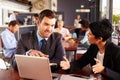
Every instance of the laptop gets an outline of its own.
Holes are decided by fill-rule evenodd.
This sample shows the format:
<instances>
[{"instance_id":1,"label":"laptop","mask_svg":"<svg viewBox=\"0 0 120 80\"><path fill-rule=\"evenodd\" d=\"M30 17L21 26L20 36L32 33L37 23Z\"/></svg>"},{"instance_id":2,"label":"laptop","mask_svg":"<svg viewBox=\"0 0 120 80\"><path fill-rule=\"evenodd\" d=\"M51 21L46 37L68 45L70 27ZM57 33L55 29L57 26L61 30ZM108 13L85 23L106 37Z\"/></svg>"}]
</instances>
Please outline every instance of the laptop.
<instances>
[{"instance_id":1,"label":"laptop","mask_svg":"<svg viewBox=\"0 0 120 80\"><path fill-rule=\"evenodd\" d=\"M39 80L52 80L52 76L49 62L49 59L44 57L29 56L21 55L15 55L16 62L18 67L19 76L22 78L32 79Z\"/></svg>"}]
</instances>

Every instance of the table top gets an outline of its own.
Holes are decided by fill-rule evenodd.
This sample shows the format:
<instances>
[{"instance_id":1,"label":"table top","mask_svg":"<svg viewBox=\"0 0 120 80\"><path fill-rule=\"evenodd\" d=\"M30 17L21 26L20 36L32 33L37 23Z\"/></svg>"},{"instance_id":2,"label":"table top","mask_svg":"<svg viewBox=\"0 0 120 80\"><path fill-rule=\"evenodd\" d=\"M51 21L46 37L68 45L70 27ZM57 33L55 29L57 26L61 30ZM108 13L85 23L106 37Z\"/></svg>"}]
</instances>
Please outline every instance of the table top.
<instances>
[{"instance_id":1,"label":"table top","mask_svg":"<svg viewBox=\"0 0 120 80\"><path fill-rule=\"evenodd\" d=\"M19 73L18 75L18 71L11 69L7 69L9 70L0 70L0 80L29 80L27 79L20 78ZM82 70L78 70L80 71L73 72L73 74L78 74L74 76L78 76L86 77L93 76L91 77L95 78L95 80L99 80L97 79L100 78L100 80L108 80L106 78L98 74L91 74L86 71ZM61 74L66 74L66 72L62 70L59 70L58 73ZM71 75L70 73L69 75Z\"/></svg>"},{"instance_id":2,"label":"table top","mask_svg":"<svg viewBox=\"0 0 120 80\"><path fill-rule=\"evenodd\" d=\"M12 69L14 68L10 67L9 69L5 70L0 70L0 80L29 80L27 79L20 78L18 71ZM86 67L80 70L74 72L71 74L77 74L77 76L80 75L80 76L84 76L87 77L85 76L90 77L91 76L98 80L99 77L100 79L101 80L108 80L106 78L98 74L94 74L90 72L90 70L88 66L86 66ZM60 69L61 70L57 71L57 73L62 74L67 74L64 70ZM80 55L79 53L79 59L82 55L83 54Z\"/></svg>"},{"instance_id":3,"label":"table top","mask_svg":"<svg viewBox=\"0 0 120 80\"><path fill-rule=\"evenodd\" d=\"M26 80L26 79L20 78L18 71L14 70L11 68L10 69L4 70L0 70L0 80ZM101 78L100 80L107 80L107 79L101 76L100 77L99 76L98 74L91 74L89 70L87 69L89 68L84 68L84 69L73 72L72 74L75 74L84 76L88 76L88 77L92 75L92 77L96 78L97 79L99 78L97 77ZM75 43L71 44L69 42L65 42L65 44L63 41L64 46L66 50L77 50L78 44L79 43ZM63 74L67 74L64 70L60 70L56 73ZM81 56L82 56L82 55L81 54ZM29 79L27 79L27 80L28 80Z\"/></svg>"}]
</instances>

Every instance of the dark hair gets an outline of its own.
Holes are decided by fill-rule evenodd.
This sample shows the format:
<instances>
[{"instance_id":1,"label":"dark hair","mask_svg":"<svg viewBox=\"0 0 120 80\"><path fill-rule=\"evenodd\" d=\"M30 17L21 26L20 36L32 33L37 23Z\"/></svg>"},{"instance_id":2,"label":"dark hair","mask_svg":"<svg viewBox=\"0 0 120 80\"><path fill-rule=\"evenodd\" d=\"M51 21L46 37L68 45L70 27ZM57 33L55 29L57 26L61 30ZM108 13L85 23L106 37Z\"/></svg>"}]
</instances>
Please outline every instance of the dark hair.
<instances>
[{"instance_id":1,"label":"dark hair","mask_svg":"<svg viewBox=\"0 0 120 80\"><path fill-rule=\"evenodd\" d=\"M46 9L42 11L39 15L39 19L41 22L44 17L52 18L56 18L56 14L52 11L48 9Z\"/></svg>"},{"instance_id":2,"label":"dark hair","mask_svg":"<svg viewBox=\"0 0 120 80\"><path fill-rule=\"evenodd\" d=\"M81 27L88 28L90 23L87 19L83 19L80 21L78 22L83 26Z\"/></svg>"},{"instance_id":3,"label":"dark hair","mask_svg":"<svg viewBox=\"0 0 120 80\"><path fill-rule=\"evenodd\" d=\"M102 37L104 42L106 40L110 37L111 37L112 31L113 33L112 25L109 21L108 19L103 19L103 20L91 23L89 27L93 35L95 35L96 38L98 38Z\"/></svg>"},{"instance_id":4,"label":"dark hair","mask_svg":"<svg viewBox=\"0 0 120 80\"><path fill-rule=\"evenodd\" d=\"M35 14L32 16L38 17L40 16L36 13L37 14Z\"/></svg>"},{"instance_id":5,"label":"dark hair","mask_svg":"<svg viewBox=\"0 0 120 80\"><path fill-rule=\"evenodd\" d=\"M17 11L12 11L15 13L20 13Z\"/></svg>"},{"instance_id":6,"label":"dark hair","mask_svg":"<svg viewBox=\"0 0 120 80\"><path fill-rule=\"evenodd\" d=\"M15 20L11 20L13 21L9 21L11 22L7 25L9 26L13 26L14 28L15 25L19 25L19 22Z\"/></svg>"}]
</instances>

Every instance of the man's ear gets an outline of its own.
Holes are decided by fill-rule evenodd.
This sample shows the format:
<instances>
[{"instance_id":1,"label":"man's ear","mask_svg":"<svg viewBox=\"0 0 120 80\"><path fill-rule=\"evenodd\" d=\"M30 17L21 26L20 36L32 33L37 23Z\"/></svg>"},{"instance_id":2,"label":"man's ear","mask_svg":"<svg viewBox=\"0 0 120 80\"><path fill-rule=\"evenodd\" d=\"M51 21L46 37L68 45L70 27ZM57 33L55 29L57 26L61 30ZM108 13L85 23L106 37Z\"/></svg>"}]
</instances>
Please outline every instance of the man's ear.
<instances>
[{"instance_id":1,"label":"man's ear","mask_svg":"<svg viewBox=\"0 0 120 80\"><path fill-rule=\"evenodd\" d=\"M36 20L38 21L36 23L38 27L40 24L40 20Z\"/></svg>"}]
</instances>

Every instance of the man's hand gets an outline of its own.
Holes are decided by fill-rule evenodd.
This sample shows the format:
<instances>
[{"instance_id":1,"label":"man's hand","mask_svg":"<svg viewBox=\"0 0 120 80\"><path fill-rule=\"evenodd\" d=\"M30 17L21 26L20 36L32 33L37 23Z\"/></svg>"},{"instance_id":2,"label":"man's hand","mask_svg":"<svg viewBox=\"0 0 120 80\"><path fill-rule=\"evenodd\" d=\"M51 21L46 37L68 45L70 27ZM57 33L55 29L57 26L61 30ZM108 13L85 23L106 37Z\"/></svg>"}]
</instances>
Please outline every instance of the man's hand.
<instances>
[{"instance_id":1,"label":"man's hand","mask_svg":"<svg viewBox=\"0 0 120 80\"><path fill-rule=\"evenodd\" d=\"M101 63L100 60L99 60L95 58L94 60L96 61L96 64L92 66L92 69L95 74L97 73L101 73L105 68Z\"/></svg>"},{"instance_id":2,"label":"man's hand","mask_svg":"<svg viewBox=\"0 0 120 80\"><path fill-rule=\"evenodd\" d=\"M49 56L44 54L41 52L40 51L31 49L29 52L30 57L31 56L35 56L46 57L48 58Z\"/></svg>"},{"instance_id":3,"label":"man's hand","mask_svg":"<svg viewBox=\"0 0 120 80\"><path fill-rule=\"evenodd\" d=\"M64 60L60 62L60 66L61 66L63 70L66 70L70 68L70 64L66 57L63 57Z\"/></svg>"}]
</instances>

